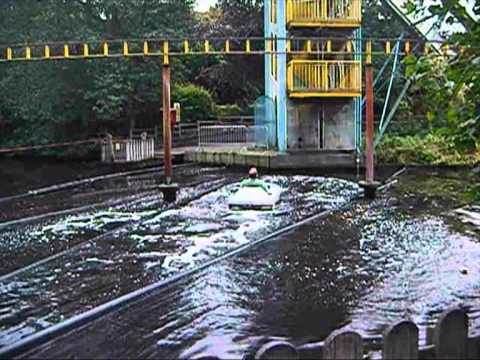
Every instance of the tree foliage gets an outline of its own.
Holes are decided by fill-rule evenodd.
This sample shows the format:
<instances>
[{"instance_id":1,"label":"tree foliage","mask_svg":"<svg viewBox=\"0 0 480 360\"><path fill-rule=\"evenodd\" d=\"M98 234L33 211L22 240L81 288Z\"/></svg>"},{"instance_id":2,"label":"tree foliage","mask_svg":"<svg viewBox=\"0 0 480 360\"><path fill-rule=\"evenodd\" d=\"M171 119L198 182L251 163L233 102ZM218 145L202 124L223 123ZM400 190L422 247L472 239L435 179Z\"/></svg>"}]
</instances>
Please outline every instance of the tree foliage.
<instances>
[{"instance_id":1,"label":"tree foliage","mask_svg":"<svg viewBox=\"0 0 480 360\"><path fill-rule=\"evenodd\" d=\"M176 86L174 100L182 104L182 116L189 121L209 120L213 117L215 108L215 103L209 91L204 88L190 84Z\"/></svg>"},{"instance_id":2,"label":"tree foliage","mask_svg":"<svg viewBox=\"0 0 480 360\"><path fill-rule=\"evenodd\" d=\"M264 66L264 56L236 56L234 57L218 57L215 61L205 64L196 79L199 83L211 90L215 97L223 103L235 103L247 109L256 99L264 93L264 82L263 78ZM196 32L210 38L218 37L222 38L227 37L237 38L248 37L263 37L263 0L220 0L213 9L202 17L197 25ZM245 44L240 41L235 41L230 45L234 48L244 48Z\"/></svg>"},{"instance_id":3,"label":"tree foliage","mask_svg":"<svg viewBox=\"0 0 480 360\"><path fill-rule=\"evenodd\" d=\"M74 62L22 63L0 66L0 145L38 143L85 138L106 131L125 136L133 126L147 127L160 123L161 93L161 59L148 58ZM244 37L263 36L263 0L219 0L217 5L206 14L196 14L194 8L195 0L2 0L0 4L0 51L5 51L3 44L28 44L44 42L59 42L51 47L53 52L61 52L64 41L97 42L99 46L91 51L100 51L100 41L107 39L115 46L115 39L136 39L192 36L213 37ZM408 0L407 9L413 13L435 15L439 22L448 23L455 29L462 27L468 31L454 33L444 38L454 53L449 59L431 55L422 57L408 56L401 65L400 78L414 78L413 87L401 107L395 128L398 134L424 136L430 134L452 138L460 149L472 149L479 146L480 130L480 59L479 55L480 33L478 24L480 0L475 0L474 13L467 11L461 0L441 0L441 4L420 0ZM216 56L172 59L173 98L182 102L184 120L195 120L250 111L249 107L264 91L264 56ZM404 32L408 38L419 37L418 32L411 28L381 0L367 0L363 9L363 37L397 37ZM378 112L382 107L387 86L381 86L376 95ZM393 89L393 99L400 93L402 82L397 80ZM385 59L376 56L375 69L377 74ZM388 69L378 84L387 84L390 73ZM232 48L244 47L244 42L231 43ZM220 106L215 103L232 104ZM33 51L42 51L34 46Z\"/></svg>"},{"instance_id":4,"label":"tree foliage","mask_svg":"<svg viewBox=\"0 0 480 360\"><path fill-rule=\"evenodd\" d=\"M441 48L426 56L418 57L410 56L405 59L406 69L406 75L412 77L415 81L410 98L414 107L422 110L431 130L443 135L453 137L457 146L465 150L480 148L480 27L478 19L480 15L480 0L476 0L474 10L477 20L465 8L462 1L453 0L443 1L441 6L437 5L429 6L419 0L408 4L410 12L428 12L436 15L437 25L447 22L454 29L464 29L447 35ZM448 56L438 56L438 52L444 51L447 44L449 48Z\"/></svg>"},{"instance_id":5,"label":"tree foliage","mask_svg":"<svg viewBox=\"0 0 480 360\"><path fill-rule=\"evenodd\" d=\"M0 67L0 129L3 136L0 141L3 145L33 143L38 144L61 140L84 138L106 131L126 135L129 127L134 125L136 120L154 122L160 120L161 93L161 60L149 58L128 60L122 59L114 60L12 64ZM182 36L192 33L196 21L193 8L196 0L74 0L70 1L50 0L35 1L27 0L5 0L0 3L0 44L15 44L47 42L59 42L52 46L51 53L62 52L64 41L93 42L108 39L113 40L121 38L140 39L155 37ZM182 81L191 77L190 69L182 64L173 63L178 71L173 72L173 81ZM100 43L91 51L100 51ZM33 51L42 51L34 46ZM0 45L0 52L6 49Z\"/></svg>"}]
</instances>

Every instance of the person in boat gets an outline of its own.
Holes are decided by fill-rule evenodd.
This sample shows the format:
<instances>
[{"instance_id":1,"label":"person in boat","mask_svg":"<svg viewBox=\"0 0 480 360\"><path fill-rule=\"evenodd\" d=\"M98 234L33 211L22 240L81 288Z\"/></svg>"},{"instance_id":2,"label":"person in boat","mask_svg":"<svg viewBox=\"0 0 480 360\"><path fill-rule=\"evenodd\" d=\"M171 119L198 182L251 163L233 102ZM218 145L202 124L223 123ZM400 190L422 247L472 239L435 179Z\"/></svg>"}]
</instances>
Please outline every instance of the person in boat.
<instances>
[{"instance_id":1,"label":"person in boat","mask_svg":"<svg viewBox=\"0 0 480 360\"><path fill-rule=\"evenodd\" d=\"M264 181L258 178L258 173L257 168L253 167L249 170L249 177L241 182L241 187L258 187L265 191L267 194L271 195L270 186Z\"/></svg>"}]
</instances>

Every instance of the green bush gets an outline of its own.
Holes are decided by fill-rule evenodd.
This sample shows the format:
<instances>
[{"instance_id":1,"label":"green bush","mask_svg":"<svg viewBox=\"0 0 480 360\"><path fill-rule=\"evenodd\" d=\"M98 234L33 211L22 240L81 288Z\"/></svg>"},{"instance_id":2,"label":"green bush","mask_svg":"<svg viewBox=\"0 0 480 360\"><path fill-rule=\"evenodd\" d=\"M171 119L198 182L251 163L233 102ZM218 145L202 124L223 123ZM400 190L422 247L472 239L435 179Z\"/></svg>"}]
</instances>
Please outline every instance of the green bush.
<instances>
[{"instance_id":1,"label":"green bush","mask_svg":"<svg viewBox=\"0 0 480 360\"><path fill-rule=\"evenodd\" d=\"M451 137L439 134L429 134L423 137L417 136L386 136L383 141L377 149L378 160L382 163L395 164L444 165L475 165L480 163L480 149L476 149L468 152L458 150L454 141Z\"/></svg>"},{"instance_id":2,"label":"green bush","mask_svg":"<svg viewBox=\"0 0 480 360\"><path fill-rule=\"evenodd\" d=\"M212 119L215 115L215 103L209 91L202 87L191 84L183 84L175 87L173 91L173 101L181 103L181 111L182 121L187 122L194 122L200 120L207 120Z\"/></svg>"},{"instance_id":3,"label":"green bush","mask_svg":"<svg viewBox=\"0 0 480 360\"><path fill-rule=\"evenodd\" d=\"M220 117L233 116L241 115L242 111L240 107L235 104L231 104L233 105L217 105L215 108L215 112L216 116Z\"/></svg>"}]
</instances>

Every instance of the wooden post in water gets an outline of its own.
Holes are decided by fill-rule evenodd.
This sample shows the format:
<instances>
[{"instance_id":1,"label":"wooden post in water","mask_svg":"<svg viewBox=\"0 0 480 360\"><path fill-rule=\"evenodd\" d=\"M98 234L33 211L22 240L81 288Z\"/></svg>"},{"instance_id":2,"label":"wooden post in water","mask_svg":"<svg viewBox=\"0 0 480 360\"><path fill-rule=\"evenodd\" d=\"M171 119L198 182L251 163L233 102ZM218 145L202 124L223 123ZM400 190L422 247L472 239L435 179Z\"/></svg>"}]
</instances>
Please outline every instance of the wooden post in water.
<instances>
[{"instance_id":1,"label":"wooden post in water","mask_svg":"<svg viewBox=\"0 0 480 360\"><path fill-rule=\"evenodd\" d=\"M173 174L172 161L172 142L171 119L170 92L171 88L170 83L169 49L168 41L165 41L163 47L163 58L164 58L162 74L163 86L163 129L164 151L164 161L165 183L159 187L162 192L166 202L175 202L178 189L178 185L172 183Z\"/></svg>"},{"instance_id":2,"label":"wooden post in water","mask_svg":"<svg viewBox=\"0 0 480 360\"><path fill-rule=\"evenodd\" d=\"M170 115L170 88L171 90L170 81L170 67L168 63L163 65L163 131L164 153L165 181L167 185L171 184L173 175L172 170L172 153L171 149L172 145L171 126Z\"/></svg>"},{"instance_id":3,"label":"wooden post in water","mask_svg":"<svg viewBox=\"0 0 480 360\"><path fill-rule=\"evenodd\" d=\"M376 191L380 184L374 181L374 170L375 166L374 161L374 147L375 149L374 140L375 133L374 122L374 98L373 77L372 54L372 44L369 40L367 44L366 66L365 70L366 98L366 144L365 148L366 162L366 181L360 182L360 186L364 188L365 196L369 199L374 199L376 195Z\"/></svg>"}]
</instances>

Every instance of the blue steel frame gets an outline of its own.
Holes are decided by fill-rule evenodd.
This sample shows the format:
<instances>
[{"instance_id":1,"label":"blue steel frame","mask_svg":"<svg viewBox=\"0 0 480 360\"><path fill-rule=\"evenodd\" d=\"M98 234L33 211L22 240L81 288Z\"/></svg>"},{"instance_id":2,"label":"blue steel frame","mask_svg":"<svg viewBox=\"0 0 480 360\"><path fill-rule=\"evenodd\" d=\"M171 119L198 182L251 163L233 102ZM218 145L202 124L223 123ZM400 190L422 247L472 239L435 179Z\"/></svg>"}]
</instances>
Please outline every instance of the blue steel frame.
<instances>
[{"instance_id":1,"label":"blue steel frame","mask_svg":"<svg viewBox=\"0 0 480 360\"><path fill-rule=\"evenodd\" d=\"M287 89L287 51L286 4L286 0L277 0L276 23L271 21L271 0L264 0L264 35L266 39L277 38L277 54L265 54L265 96L272 99L275 105L277 148L279 152L286 152L288 144L287 102L288 98ZM361 97L353 99L354 105L354 125L355 147L357 152L360 153L363 147L362 141L363 135L362 122L363 106ZM362 62L362 30L359 28L354 31L355 60ZM277 56L277 78L272 77L272 56ZM266 50L269 44L265 44Z\"/></svg>"},{"instance_id":2,"label":"blue steel frame","mask_svg":"<svg viewBox=\"0 0 480 360\"><path fill-rule=\"evenodd\" d=\"M276 137L277 147L280 152L286 152L287 150L287 91L287 66L286 43L287 34L286 27L286 15L285 0L277 0L276 23L271 22L271 0L265 0L264 7L265 38L269 39L273 38L277 38L277 54L265 54L265 96L272 99L275 105L276 125ZM272 56L276 56L277 60L277 79L272 74ZM268 44L265 44L266 48L268 48Z\"/></svg>"}]
</instances>

